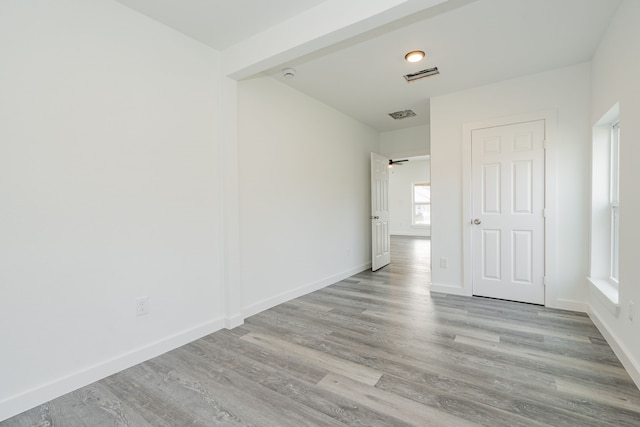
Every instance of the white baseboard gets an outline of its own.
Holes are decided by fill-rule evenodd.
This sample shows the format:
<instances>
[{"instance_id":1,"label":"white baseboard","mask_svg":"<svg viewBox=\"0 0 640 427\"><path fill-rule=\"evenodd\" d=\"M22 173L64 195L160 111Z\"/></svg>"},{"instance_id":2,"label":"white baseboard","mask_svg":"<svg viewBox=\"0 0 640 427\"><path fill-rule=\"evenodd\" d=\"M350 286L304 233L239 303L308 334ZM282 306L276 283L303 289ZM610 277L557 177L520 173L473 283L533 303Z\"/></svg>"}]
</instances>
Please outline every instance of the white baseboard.
<instances>
[{"instance_id":1,"label":"white baseboard","mask_svg":"<svg viewBox=\"0 0 640 427\"><path fill-rule=\"evenodd\" d=\"M135 349L123 354L72 373L68 375L0 401L0 421L2 421L70 392L85 386L162 354L222 329L225 325L225 319L213 320L167 337L145 346Z\"/></svg>"},{"instance_id":2,"label":"white baseboard","mask_svg":"<svg viewBox=\"0 0 640 427\"><path fill-rule=\"evenodd\" d=\"M588 312L588 307L587 303L570 300L562 299L558 299L552 304L545 305L548 306L546 307L565 310L586 313Z\"/></svg>"},{"instance_id":3,"label":"white baseboard","mask_svg":"<svg viewBox=\"0 0 640 427\"><path fill-rule=\"evenodd\" d=\"M229 317L225 317L225 326L223 326L227 329L232 329L236 327L241 326L244 322L244 317L241 312Z\"/></svg>"},{"instance_id":4,"label":"white baseboard","mask_svg":"<svg viewBox=\"0 0 640 427\"><path fill-rule=\"evenodd\" d=\"M587 313L597 328L604 337L636 385L640 390L640 364L632 357L624 344L617 337L612 331L608 329L598 316L596 311L589 305Z\"/></svg>"},{"instance_id":5,"label":"white baseboard","mask_svg":"<svg viewBox=\"0 0 640 427\"><path fill-rule=\"evenodd\" d=\"M461 287L457 287L448 285L443 285L431 283L430 287L430 291L435 292L457 295L462 296L471 296L471 294Z\"/></svg>"},{"instance_id":6,"label":"white baseboard","mask_svg":"<svg viewBox=\"0 0 640 427\"><path fill-rule=\"evenodd\" d=\"M299 287L272 297L266 299L248 306L243 309L244 318L246 318L283 303L307 294L318 290L371 268L371 263L367 263L348 270Z\"/></svg>"},{"instance_id":7,"label":"white baseboard","mask_svg":"<svg viewBox=\"0 0 640 427\"><path fill-rule=\"evenodd\" d=\"M390 234L392 236L399 236L420 237L430 237L430 232L428 231L408 231L410 232L404 231L399 231L395 232L391 231Z\"/></svg>"}]
</instances>

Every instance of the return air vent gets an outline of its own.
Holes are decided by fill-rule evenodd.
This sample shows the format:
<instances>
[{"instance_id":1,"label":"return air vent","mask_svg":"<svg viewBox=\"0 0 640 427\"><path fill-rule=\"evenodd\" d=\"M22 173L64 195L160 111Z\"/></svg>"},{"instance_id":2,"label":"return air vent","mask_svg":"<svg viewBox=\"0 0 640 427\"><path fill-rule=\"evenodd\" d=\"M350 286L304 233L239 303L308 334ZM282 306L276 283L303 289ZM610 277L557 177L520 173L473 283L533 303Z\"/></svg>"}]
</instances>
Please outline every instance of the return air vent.
<instances>
[{"instance_id":1,"label":"return air vent","mask_svg":"<svg viewBox=\"0 0 640 427\"><path fill-rule=\"evenodd\" d=\"M406 110L402 111L398 111L393 113L389 113L389 114L393 119L398 120L416 116L415 112L411 110Z\"/></svg>"},{"instance_id":2,"label":"return air vent","mask_svg":"<svg viewBox=\"0 0 640 427\"><path fill-rule=\"evenodd\" d=\"M404 75L404 77L407 81L408 82L412 82L416 80L432 76L439 74L439 71L437 67L427 69L423 70L417 72Z\"/></svg>"}]
</instances>

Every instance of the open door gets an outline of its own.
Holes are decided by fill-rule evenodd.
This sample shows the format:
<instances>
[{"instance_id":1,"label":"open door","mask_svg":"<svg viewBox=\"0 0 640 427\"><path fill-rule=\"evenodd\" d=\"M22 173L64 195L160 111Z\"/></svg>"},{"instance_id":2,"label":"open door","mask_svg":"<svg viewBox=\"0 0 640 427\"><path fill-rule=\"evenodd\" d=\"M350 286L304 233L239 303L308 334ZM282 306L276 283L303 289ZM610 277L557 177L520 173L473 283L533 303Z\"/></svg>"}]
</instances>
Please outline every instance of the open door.
<instances>
[{"instance_id":1,"label":"open door","mask_svg":"<svg viewBox=\"0 0 640 427\"><path fill-rule=\"evenodd\" d=\"M389 161L384 157L375 153L371 153L371 214L372 246L372 270L375 271L389 264L390 260L389 208L388 199L389 177L388 167Z\"/></svg>"}]
</instances>

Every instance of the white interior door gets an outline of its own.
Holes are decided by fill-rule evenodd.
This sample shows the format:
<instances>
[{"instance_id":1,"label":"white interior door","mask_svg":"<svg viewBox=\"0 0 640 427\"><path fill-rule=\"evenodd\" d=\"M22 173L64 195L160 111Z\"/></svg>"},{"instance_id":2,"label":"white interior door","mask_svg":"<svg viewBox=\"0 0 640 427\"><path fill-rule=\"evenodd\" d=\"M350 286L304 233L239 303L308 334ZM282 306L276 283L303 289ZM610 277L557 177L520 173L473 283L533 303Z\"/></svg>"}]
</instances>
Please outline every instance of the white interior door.
<instances>
[{"instance_id":1,"label":"white interior door","mask_svg":"<svg viewBox=\"0 0 640 427\"><path fill-rule=\"evenodd\" d=\"M385 266L390 263L390 245L389 222L389 211L388 194L389 182L388 159L376 153L371 153L371 214L372 246L372 270L375 271Z\"/></svg>"},{"instance_id":2,"label":"white interior door","mask_svg":"<svg viewBox=\"0 0 640 427\"><path fill-rule=\"evenodd\" d=\"M544 304L544 147L545 121L541 120L476 130L472 132L472 255L473 294L490 297L539 304Z\"/></svg>"}]
</instances>

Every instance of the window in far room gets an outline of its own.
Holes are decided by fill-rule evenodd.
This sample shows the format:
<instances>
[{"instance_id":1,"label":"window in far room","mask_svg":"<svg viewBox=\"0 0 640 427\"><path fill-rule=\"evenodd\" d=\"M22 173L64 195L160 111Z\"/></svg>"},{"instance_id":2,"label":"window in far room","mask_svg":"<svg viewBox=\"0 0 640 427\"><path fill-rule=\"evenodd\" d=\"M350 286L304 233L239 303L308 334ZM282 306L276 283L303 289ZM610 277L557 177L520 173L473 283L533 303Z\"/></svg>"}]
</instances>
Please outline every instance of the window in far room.
<instances>
[{"instance_id":1,"label":"window in far room","mask_svg":"<svg viewBox=\"0 0 640 427\"><path fill-rule=\"evenodd\" d=\"M430 226L430 184L424 183L412 183L413 199L412 208L413 208L412 217L412 226Z\"/></svg>"}]
</instances>

